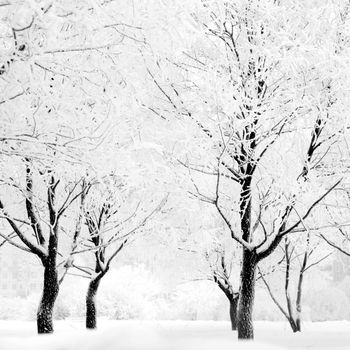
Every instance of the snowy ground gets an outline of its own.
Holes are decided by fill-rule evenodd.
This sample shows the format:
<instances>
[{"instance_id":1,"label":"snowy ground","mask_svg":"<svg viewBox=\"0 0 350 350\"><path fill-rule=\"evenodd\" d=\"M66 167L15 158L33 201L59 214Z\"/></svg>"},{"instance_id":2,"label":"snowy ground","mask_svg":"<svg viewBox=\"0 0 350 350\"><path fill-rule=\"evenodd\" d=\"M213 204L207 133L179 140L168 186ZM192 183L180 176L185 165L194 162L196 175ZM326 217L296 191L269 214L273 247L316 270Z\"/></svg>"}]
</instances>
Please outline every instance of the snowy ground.
<instances>
[{"instance_id":1,"label":"snowy ground","mask_svg":"<svg viewBox=\"0 0 350 350\"><path fill-rule=\"evenodd\" d=\"M339 322L304 323L304 331L300 334L293 334L286 323L255 322L255 343L237 343L236 333L229 330L229 322L201 322L167 321L161 322L131 321L117 321L99 320L99 331L83 331L84 323L80 320L55 321L55 335L36 336L35 331L35 322L0 321L0 350L74 350L78 349L91 350L132 350L137 349L148 350L193 350L197 349L206 350L218 349L223 350L230 349L259 350L296 349L349 349L350 339L350 322L345 321Z\"/></svg>"}]
</instances>

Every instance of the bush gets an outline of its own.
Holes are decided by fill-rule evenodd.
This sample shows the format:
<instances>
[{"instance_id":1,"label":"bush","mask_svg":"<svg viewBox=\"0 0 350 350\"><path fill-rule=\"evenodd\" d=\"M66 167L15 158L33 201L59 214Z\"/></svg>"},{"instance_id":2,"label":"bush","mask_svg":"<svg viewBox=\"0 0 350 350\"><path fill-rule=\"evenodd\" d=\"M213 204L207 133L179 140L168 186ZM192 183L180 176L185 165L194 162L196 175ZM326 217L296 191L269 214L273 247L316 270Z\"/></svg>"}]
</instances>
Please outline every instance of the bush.
<instances>
[{"instance_id":1,"label":"bush","mask_svg":"<svg viewBox=\"0 0 350 350\"><path fill-rule=\"evenodd\" d=\"M133 305L127 304L126 303L122 301L121 302L115 301L117 302L113 305L114 313L111 318L118 320L122 320L137 319L140 317L140 310L138 310L138 308Z\"/></svg>"},{"instance_id":2,"label":"bush","mask_svg":"<svg viewBox=\"0 0 350 350\"><path fill-rule=\"evenodd\" d=\"M58 312L58 317L67 317L67 312L63 309L68 309L70 317L85 317L85 298L87 290L87 279L77 278L78 277L67 276L62 285L60 289L58 297L55 308L59 308L54 312Z\"/></svg>"},{"instance_id":3,"label":"bush","mask_svg":"<svg viewBox=\"0 0 350 350\"><path fill-rule=\"evenodd\" d=\"M161 291L161 287L159 283L142 264L137 266L126 266L110 272L101 282L100 289L96 298L98 313L101 316L107 316L113 319L133 319L137 318L146 319L156 319L156 301Z\"/></svg>"},{"instance_id":4,"label":"bush","mask_svg":"<svg viewBox=\"0 0 350 350\"><path fill-rule=\"evenodd\" d=\"M171 319L200 320L214 320L218 308L223 299L227 299L214 283L207 281L201 281L199 282L195 282L179 285L176 289L172 297L171 304L173 311ZM227 320L229 316L228 311L229 307L227 302Z\"/></svg>"},{"instance_id":5,"label":"bush","mask_svg":"<svg viewBox=\"0 0 350 350\"><path fill-rule=\"evenodd\" d=\"M63 320L70 316L70 311L69 306L64 303L60 297L56 302L54 309L54 311L53 318L56 320Z\"/></svg>"},{"instance_id":6,"label":"bush","mask_svg":"<svg viewBox=\"0 0 350 350\"><path fill-rule=\"evenodd\" d=\"M331 321L336 320L349 319L349 301L345 293L339 289L333 287L329 287L329 288L311 292L307 296L307 304L310 309L310 316L312 321Z\"/></svg>"},{"instance_id":7,"label":"bush","mask_svg":"<svg viewBox=\"0 0 350 350\"><path fill-rule=\"evenodd\" d=\"M275 305L266 289L261 288L256 290L256 298L254 306L254 319L259 320L278 321L285 320L285 318L281 312L276 305ZM283 295L281 297L281 293L275 292L277 298L281 303L284 308L285 303L285 299Z\"/></svg>"},{"instance_id":8,"label":"bush","mask_svg":"<svg viewBox=\"0 0 350 350\"><path fill-rule=\"evenodd\" d=\"M0 297L0 320L35 320L36 316L37 307L39 302L39 295L32 295L25 299L17 297Z\"/></svg>"}]
</instances>

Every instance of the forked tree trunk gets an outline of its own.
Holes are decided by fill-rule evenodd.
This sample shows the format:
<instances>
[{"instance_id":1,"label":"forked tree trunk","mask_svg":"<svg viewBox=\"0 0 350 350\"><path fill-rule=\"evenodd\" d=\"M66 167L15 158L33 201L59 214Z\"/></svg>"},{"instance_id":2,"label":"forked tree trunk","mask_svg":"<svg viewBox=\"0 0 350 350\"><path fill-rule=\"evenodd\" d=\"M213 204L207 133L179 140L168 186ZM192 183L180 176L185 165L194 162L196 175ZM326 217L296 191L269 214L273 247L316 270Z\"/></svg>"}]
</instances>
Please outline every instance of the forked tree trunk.
<instances>
[{"instance_id":1,"label":"forked tree trunk","mask_svg":"<svg viewBox=\"0 0 350 350\"><path fill-rule=\"evenodd\" d=\"M57 270L55 264L53 265L48 261L46 264L44 272L44 277L43 290L41 300L38 308L37 315L37 330L39 334L46 333L53 333L53 311L55 302L59 291L58 276Z\"/></svg>"},{"instance_id":2,"label":"forked tree trunk","mask_svg":"<svg viewBox=\"0 0 350 350\"><path fill-rule=\"evenodd\" d=\"M100 282L102 277L98 276L90 281L86 297L86 328L89 329L95 329L97 325L96 316L97 309L96 308L96 296Z\"/></svg>"},{"instance_id":3,"label":"forked tree trunk","mask_svg":"<svg viewBox=\"0 0 350 350\"><path fill-rule=\"evenodd\" d=\"M238 339L254 339L254 334L252 317L253 307L255 292L255 279L257 263L257 257L255 252L252 252L244 248L243 255L242 265L241 272L241 281L238 305Z\"/></svg>"},{"instance_id":4,"label":"forked tree trunk","mask_svg":"<svg viewBox=\"0 0 350 350\"><path fill-rule=\"evenodd\" d=\"M292 329L292 330L294 333L299 332L301 331L300 322L300 315L298 312L298 306L296 307L297 311L296 309L297 314L295 316L291 305L293 303L288 295L287 305L288 303L288 320Z\"/></svg>"},{"instance_id":5,"label":"forked tree trunk","mask_svg":"<svg viewBox=\"0 0 350 350\"><path fill-rule=\"evenodd\" d=\"M237 296L230 299L230 311L229 309L231 324L232 330L237 330L237 315L238 297L238 293Z\"/></svg>"},{"instance_id":6,"label":"forked tree trunk","mask_svg":"<svg viewBox=\"0 0 350 350\"><path fill-rule=\"evenodd\" d=\"M291 316L288 320L292 329L292 330L294 333L298 332L298 327L296 322L294 318ZM299 330L300 332L300 329Z\"/></svg>"}]
</instances>

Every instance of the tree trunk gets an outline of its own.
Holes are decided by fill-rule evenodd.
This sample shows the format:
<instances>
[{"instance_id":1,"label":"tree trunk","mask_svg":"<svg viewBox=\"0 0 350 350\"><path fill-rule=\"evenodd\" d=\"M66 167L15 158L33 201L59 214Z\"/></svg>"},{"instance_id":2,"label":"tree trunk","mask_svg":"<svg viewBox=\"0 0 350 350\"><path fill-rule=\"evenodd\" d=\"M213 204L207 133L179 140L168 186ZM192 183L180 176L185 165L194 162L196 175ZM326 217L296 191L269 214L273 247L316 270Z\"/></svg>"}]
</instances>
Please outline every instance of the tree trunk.
<instances>
[{"instance_id":1,"label":"tree trunk","mask_svg":"<svg viewBox=\"0 0 350 350\"><path fill-rule=\"evenodd\" d=\"M56 265L57 256L59 220L55 208L55 188L58 184L52 175L50 179L50 184L48 188L48 207L49 211L50 233L48 245L47 256L46 255L41 258L44 269L43 291L37 314L37 327L38 333L53 333L53 310L56 299L58 295L59 289L58 273Z\"/></svg>"},{"instance_id":2,"label":"tree trunk","mask_svg":"<svg viewBox=\"0 0 350 350\"><path fill-rule=\"evenodd\" d=\"M305 263L303 265L300 271L298 285L296 303L296 316L295 320L296 328L296 332L301 332L301 317L302 305L301 307L302 291L303 281L304 269L306 265L307 257L306 259L304 258ZM306 257L306 252L305 255Z\"/></svg>"},{"instance_id":3,"label":"tree trunk","mask_svg":"<svg viewBox=\"0 0 350 350\"><path fill-rule=\"evenodd\" d=\"M238 298L238 294L237 297L232 297L234 298L230 299L230 317L232 330L237 330L237 314Z\"/></svg>"},{"instance_id":4,"label":"tree trunk","mask_svg":"<svg viewBox=\"0 0 350 350\"><path fill-rule=\"evenodd\" d=\"M252 252L244 248L243 252L243 256L241 272L241 281L239 298L238 305L238 339L254 339L254 334L252 317L253 307L255 292L255 278L257 262L257 257L255 252Z\"/></svg>"},{"instance_id":5,"label":"tree trunk","mask_svg":"<svg viewBox=\"0 0 350 350\"><path fill-rule=\"evenodd\" d=\"M295 333L299 331L298 328L298 326L294 318L293 319L292 317L288 319L289 322L293 332Z\"/></svg>"},{"instance_id":6,"label":"tree trunk","mask_svg":"<svg viewBox=\"0 0 350 350\"><path fill-rule=\"evenodd\" d=\"M43 291L41 299L37 313L37 330L39 334L46 333L53 333L53 310L56 299L59 291L58 276L56 266L49 263L47 263L45 267L44 276Z\"/></svg>"},{"instance_id":7,"label":"tree trunk","mask_svg":"<svg viewBox=\"0 0 350 350\"><path fill-rule=\"evenodd\" d=\"M98 276L90 281L86 297L86 328L89 329L95 329L97 324L96 319L96 301L95 299L98 288L100 283L101 277Z\"/></svg>"}]
</instances>

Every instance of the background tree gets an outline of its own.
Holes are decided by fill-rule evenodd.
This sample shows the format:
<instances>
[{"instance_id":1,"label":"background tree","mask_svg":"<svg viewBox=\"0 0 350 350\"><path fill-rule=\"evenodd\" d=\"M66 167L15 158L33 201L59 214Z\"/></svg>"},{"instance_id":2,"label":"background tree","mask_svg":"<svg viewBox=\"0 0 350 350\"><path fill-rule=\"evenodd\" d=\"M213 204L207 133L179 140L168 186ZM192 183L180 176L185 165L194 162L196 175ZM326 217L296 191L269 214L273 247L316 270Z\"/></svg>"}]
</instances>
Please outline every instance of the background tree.
<instances>
[{"instance_id":1,"label":"background tree","mask_svg":"<svg viewBox=\"0 0 350 350\"><path fill-rule=\"evenodd\" d=\"M153 203L159 199L153 198L147 198L145 193L140 198L140 191L136 197L133 191L133 187L127 188L121 177L116 175L109 175L102 178L99 182L95 183L86 198L84 205L84 223L87 230L80 238L75 250L72 250L66 266L67 271L71 268L75 270L80 276L88 278L89 282L86 298L86 328L91 329L96 328L97 320L96 296L102 279L110 269L111 263L124 248L136 239L140 237L148 224L157 213L161 211L166 201L166 197L155 206ZM93 260L85 266L74 262L74 258L77 254L82 255L88 255Z\"/></svg>"},{"instance_id":2,"label":"background tree","mask_svg":"<svg viewBox=\"0 0 350 350\"><path fill-rule=\"evenodd\" d=\"M232 257L226 257L225 251L221 250L216 250L215 253L206 252L205 256L212 272L212 278L213 282L217 284L220 289L225 295L229 302L229 311L231 326L231 330L237 330L237 310L239 293L238 292L238 288L235 288L230 279L231 274L233 265L232 261Z\"/></svg>"},{"instance_id":3,"label":"background tree","mask_svg":"<svg viewBox=\"0 0 350 350\"><path fill-rule=\"evenodd\" d=\"M211 217L211 227L206 224L204 230L202 226L195 232L185 234L178 244L178 250L195 256L198 260L197 264L198 268L196 273L190 281L201 281L205 280L212 281L226 297L229 303L229 316L232 330L237 330L237 320L238 290L238 275L240 260L239 255L239 247L232 245L231 239L227 235L221 224L215 226L215 217Z\"/></svg>"},{"instance_id":4,"label":"background tree","mask_svg":"<svg viewBox=\"0 0 350 350\"><path fill-rule=\"evenodd\" d=\"M279 301L268 280L259 267L258 268L260 278L263 282L272 300L288 321L294 333L295 332L301 332L302 300L304 289L304 285L305 275L308 270L316 266L329 257L333 253L321 254L318 251L320 247L320 238L315 243L310 231L308 231L303 243L297 242L299 241L293 242L287 235L284 239L284 244L279 245L282 249L283 253L282 259L278 263L278 268L274 268L274 272L281 269L284 270L284 287L285 307L283 302ZM291 297L295 292L295 298ZM292 283L294 279L296 282Z\"/></svg>"}]
</instances>

